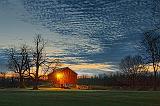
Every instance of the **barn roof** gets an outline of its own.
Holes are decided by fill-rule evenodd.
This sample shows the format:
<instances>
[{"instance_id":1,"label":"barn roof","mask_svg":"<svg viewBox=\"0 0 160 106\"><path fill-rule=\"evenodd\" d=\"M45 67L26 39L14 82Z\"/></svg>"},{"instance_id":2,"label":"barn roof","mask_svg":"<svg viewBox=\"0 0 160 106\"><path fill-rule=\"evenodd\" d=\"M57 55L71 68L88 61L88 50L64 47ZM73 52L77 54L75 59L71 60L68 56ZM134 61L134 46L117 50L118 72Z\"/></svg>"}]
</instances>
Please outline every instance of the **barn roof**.
<instances>
[{"instance_id":1,"label":"barn roof","mask_svg":"<svg viewBox=\"0 0 160 106\"><path fill-rule=\"evenodd\" d=\"M76 72L72 70L68 67L66 67L62 68L54 69L53 72L49 73L48 75L49 75L55 72L59 72L65 70L69 70L76 74L78 74Z\"/></svg>"}]
</instances>

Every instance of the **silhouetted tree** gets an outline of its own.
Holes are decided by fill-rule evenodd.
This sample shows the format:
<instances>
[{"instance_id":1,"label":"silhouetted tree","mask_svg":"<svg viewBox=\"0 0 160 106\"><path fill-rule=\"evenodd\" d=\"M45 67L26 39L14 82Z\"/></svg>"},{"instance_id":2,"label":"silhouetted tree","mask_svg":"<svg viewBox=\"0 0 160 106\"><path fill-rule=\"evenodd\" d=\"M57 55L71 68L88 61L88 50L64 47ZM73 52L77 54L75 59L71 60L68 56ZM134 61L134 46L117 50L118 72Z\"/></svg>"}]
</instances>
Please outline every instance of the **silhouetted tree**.
<instances>
[{"instance_id":1,"label":"silhouetted tree","mask_svg":"<svg viewBox=\"0 0 160 106\"><path fill-rule=\"evenodd\" d=\"M137 56L127 56L122 59L121 60L120 64L119 65L121 71L128 79L129 83L127 84L132 85L132 87L135 87L135 82L137 75L142 67L143 67L143 60L141 56L135 55Z\"/></svg>"},{"instance_id":2,"label":"silhouetted tree","mask_svg":"<svg viewBox=\"0 0 160 106\"><path fill-rule=\"evenodd\" d=\"M46 48L47 41L40 36L42 35L37 35L34 39L34 45L35 43L33 50L33 58L32 63L33 65L31 66L35 67L35 71L32 73L31 74L31 75L34 80L34 84L33 88L34 90L38 90L38 87L39 79L45 75L46 75L49 70L53 70L59 66L60 64L59 59L53 59L47 58L45 51L45 46ZM42 70L39 69L41 68ZM41 75L40 73L41 70Z\"/></svg>"},{"instance_id":3,"label":"silhouetted tree","mask_svg":"<svg viewBox=\"0 0 160 106\"><path fill-rule=\"evenodd\" d=\"M9 63L8 65L10 70L16 72L14 73L18 73L19 77L19 86L20 88L24 88L25 86L23 82L24 77L25 73L27 70L28 69L27 64L29 60L29 51L28 46L24 44L24 45L19 48L20 49L11 48L7 51L8 59L8 63Z\"/></svg>"},{"instance_id":4,"label":"silhouetted tree","mask_svg":"<svg viewBox=\"0 0 160 106\"><path fill-rule=\"evenodd\" d=\"M37 35L34 39L34 46L35 44L33 51L33 61L34 63L32 64L35 64L35 73L33 74L34 76L34 84L33 89L36 90L38 89L39 73L40 68L46 61L46 56L44 48L45 50L46 41L40 36L42 35Z\"/></svg>"},{"instance_id":5,"label":"silhouetted tree","mask_svg":"<svg viewBox=\"0 0 160 106\"><path fill-rule=\"evenodd\" d=\"M141 50L143 53L143 57L145 57L146 64L151 65L153 68L154 76L154 80L153 84L154 86L154 90L158 89L157 88L157 72L159 67L160 59L160 36L159 36L157 31L153 30L155 31L151 30L153 31L149 31L145 33L144 32L144 36L141 43Z\"/></svg>"}]
</instances>

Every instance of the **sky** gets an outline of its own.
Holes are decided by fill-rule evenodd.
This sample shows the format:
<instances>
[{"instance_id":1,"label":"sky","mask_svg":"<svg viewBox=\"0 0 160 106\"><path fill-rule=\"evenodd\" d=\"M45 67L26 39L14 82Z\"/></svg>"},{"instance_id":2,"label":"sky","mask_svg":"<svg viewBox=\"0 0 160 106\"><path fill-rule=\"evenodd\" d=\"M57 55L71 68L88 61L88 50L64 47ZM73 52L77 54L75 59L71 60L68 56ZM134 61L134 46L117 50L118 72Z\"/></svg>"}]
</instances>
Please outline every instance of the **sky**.
<instances>
[{"instance_id":1,"label":"sky","mask_svg":"<svg viewBox=\"0 0 160 106\"><path fill-rule=\"evenodd\" d=\"M7 71L6 67L7 61L5 54L4 56L5 49L13 45L18 46L24 43L28 43L32 46L34 34L41 34L43 38L47 39L49 43L46 48L47 54L50 58L61 58L64 67L69 67L74 70L80 74L93 74L102 73L110 71L119 71L118 66L120 59L127 55L133 55L138 54L137 49L137 45L140 40L142 35L146 31L154 28L156 23L159 19L157 15L153 17L153 9L154 5L153 1L157 0L0 0L0 71Z\"/></svg>"}]
</instances>

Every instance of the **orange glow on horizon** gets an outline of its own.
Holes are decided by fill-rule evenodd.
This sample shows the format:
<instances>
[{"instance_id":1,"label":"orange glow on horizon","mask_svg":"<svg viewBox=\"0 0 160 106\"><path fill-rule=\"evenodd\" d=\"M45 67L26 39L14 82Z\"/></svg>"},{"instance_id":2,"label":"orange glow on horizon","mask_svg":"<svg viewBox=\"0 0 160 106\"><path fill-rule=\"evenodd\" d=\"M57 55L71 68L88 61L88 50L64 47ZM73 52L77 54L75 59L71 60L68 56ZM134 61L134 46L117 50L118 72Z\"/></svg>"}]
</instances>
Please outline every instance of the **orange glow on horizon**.
<instances>
[{"instance_id":1,"label":"orange glow on horizon","mask_svg":"<svg viewBox=\"0 0 160 106\"><path fill-rule=\"evenodd\" d=\"M64 64L61 66L68 67L69 67L74 70L88 69L99 69L103 70L107 69L111 67L111 65L104 64L98 63L92 64L86 63L83 63L79 64Z\"/></svg>"}]
</instances>

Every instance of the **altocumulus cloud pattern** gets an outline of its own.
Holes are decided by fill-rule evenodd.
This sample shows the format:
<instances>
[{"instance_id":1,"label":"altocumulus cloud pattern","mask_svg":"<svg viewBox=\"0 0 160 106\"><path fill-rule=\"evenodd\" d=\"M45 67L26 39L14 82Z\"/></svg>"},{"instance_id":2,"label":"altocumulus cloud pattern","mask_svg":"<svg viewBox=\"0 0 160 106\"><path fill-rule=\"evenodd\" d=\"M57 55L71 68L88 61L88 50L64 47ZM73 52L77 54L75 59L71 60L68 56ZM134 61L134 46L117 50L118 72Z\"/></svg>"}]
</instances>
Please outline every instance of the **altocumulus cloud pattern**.
<instances>
[{"instance_id":1,"label":"altocumulus cloud pattern","mask_svg":"<svg viewBox=\"0 0 160 106\"><path fill-rule=\"evenodd\" d=\"M51 54L50 56L54 57L58 57L62 58L65 57L69 59L74 57L78 60L72 59L71 63L83 62L86 63L104 63L113 65L117 66L117 64L123 56L130 54L135 54L137 53L136 49L136 45L139 41L143 33L148 30L154 28L155 22L158 22L159 16L156 14L154 18L152 12L155 5L157 3L156 0L0 0L0 6L6 7L13 4L18 6L17 7L23 8L21 11L23 10L24 16L22 20L29 23L36 24L40 25L50 30L50 32L58 33L60 37L53 41L55 47L63 49L66 53L60 53L56 56ZM16 8L16 6L13 7Z\"/></svg>"},{"instance_id":2,"label":"altocumulus cloud pattern","mask_svg":"<svg viewBox=\"0 0 160 106\"><path fill-rule=\"evenodd\" d=\"M70 46L73 48L65 48L72 53L72 52L77 51L75 55L85 57L86 59L90 59L96 62L117 62L123 56L128 54L132 54L136 52L134 48L139 39L141 35L144 31L152 28L154 24L153 20L152 11L154 4L152 0L24 0L23 4L27 12L32 15L32 22L36 22L39 23L52 31L59 33L63 36L67 36L68 38L76 41L75 46Z\"/></svg>"}]
</instances>

